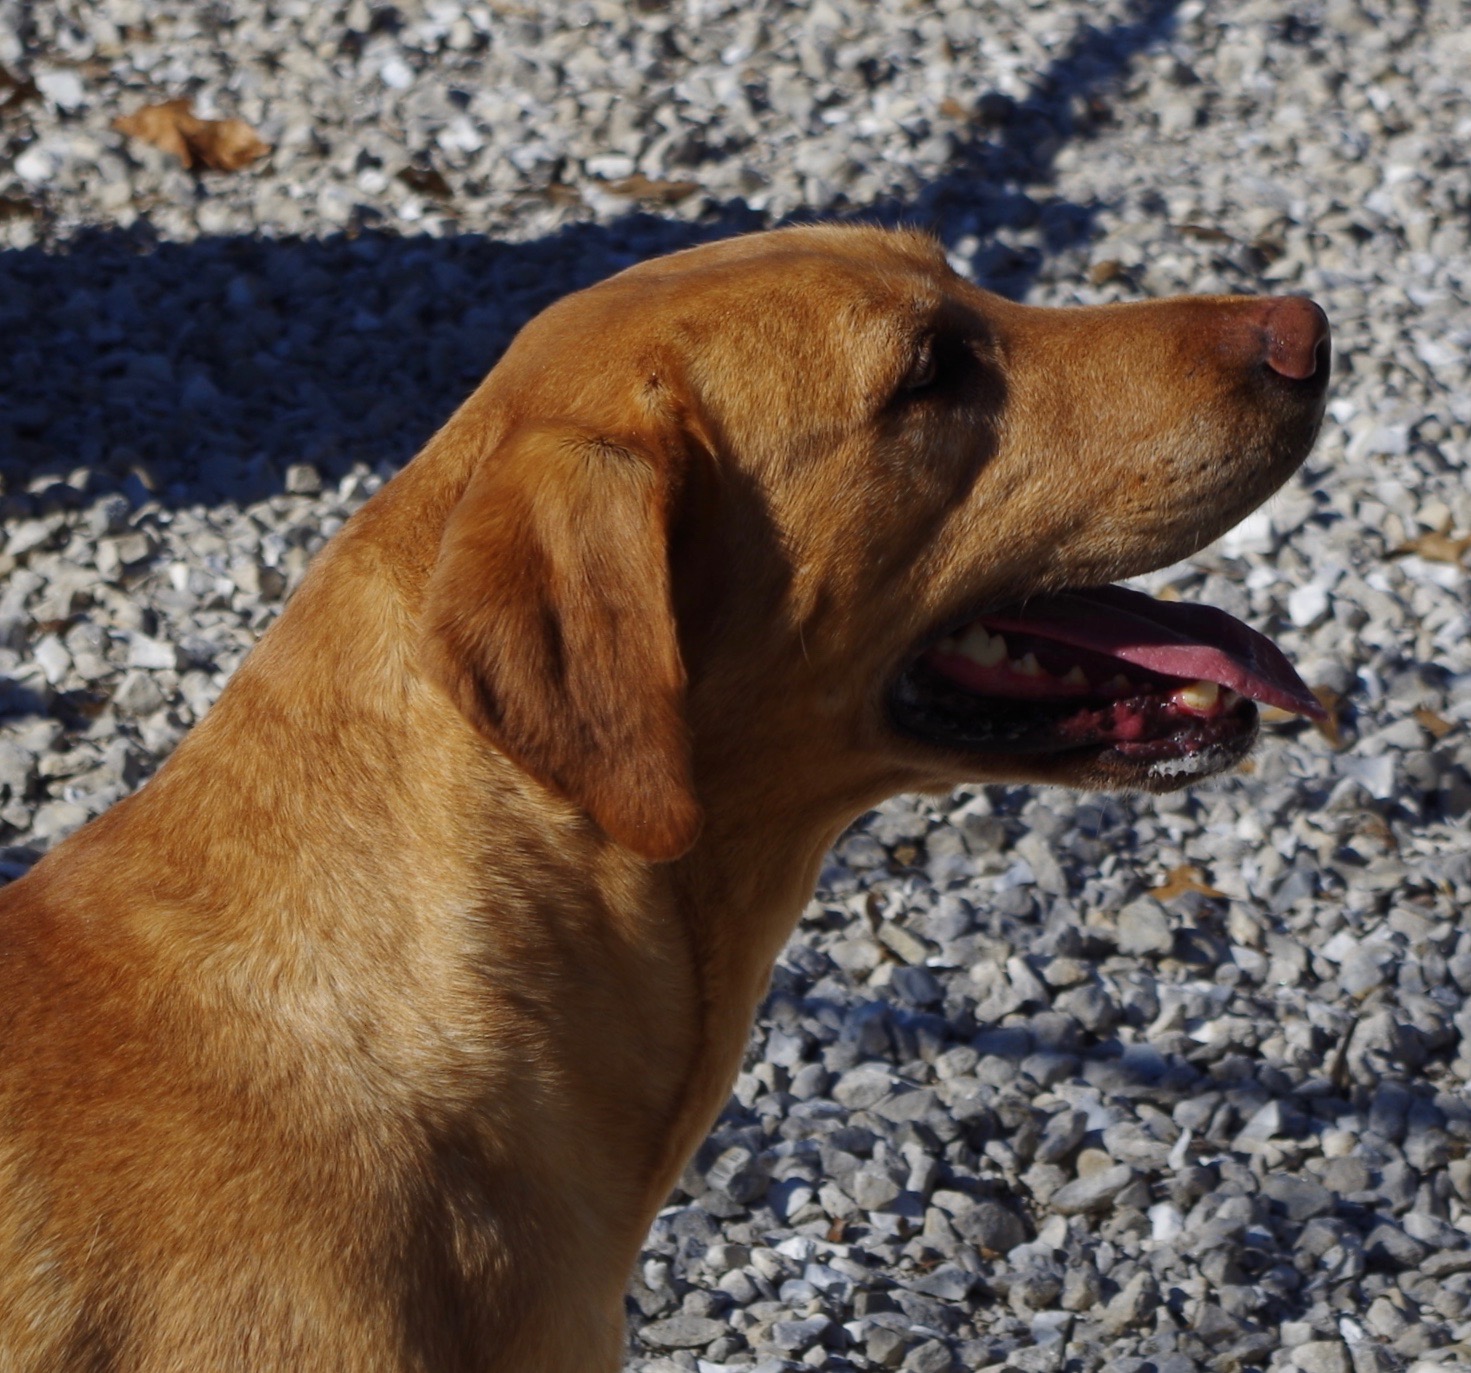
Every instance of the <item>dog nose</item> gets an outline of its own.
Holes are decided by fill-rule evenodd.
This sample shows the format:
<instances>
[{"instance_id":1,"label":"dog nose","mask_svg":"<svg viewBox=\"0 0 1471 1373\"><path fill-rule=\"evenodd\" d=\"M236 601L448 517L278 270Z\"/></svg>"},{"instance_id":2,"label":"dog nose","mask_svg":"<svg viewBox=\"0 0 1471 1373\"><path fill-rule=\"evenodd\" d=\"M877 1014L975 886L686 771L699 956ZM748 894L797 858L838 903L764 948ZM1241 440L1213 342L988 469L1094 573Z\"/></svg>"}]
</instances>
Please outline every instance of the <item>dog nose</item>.
<instances>
[{"instance_id":1,"label":"dog nose","mask_svg":"<svg viewBox=\"0 0 1471 1373\"><path fill-rule=\"evenodd\" d=\"M1266 302L1260 321L1266 341L1266 363L1273 371L1286 378L1300 381L1312 378L1320 372L1326 376L1330 363L1330 329L1325 313L1316 303L1306 297L1279 297Z\"/></svg>"}]
</instances>

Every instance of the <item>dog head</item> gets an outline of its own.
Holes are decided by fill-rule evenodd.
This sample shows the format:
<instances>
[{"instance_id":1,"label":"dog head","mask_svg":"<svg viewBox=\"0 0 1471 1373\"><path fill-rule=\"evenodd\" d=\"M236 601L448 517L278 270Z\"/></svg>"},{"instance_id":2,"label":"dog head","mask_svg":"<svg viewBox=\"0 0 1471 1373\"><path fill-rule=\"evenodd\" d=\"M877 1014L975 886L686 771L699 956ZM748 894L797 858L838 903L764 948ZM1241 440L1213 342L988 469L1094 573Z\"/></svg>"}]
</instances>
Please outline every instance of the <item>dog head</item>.
<instances>
[{"instance_id":1,"label":"dog head","mask_svg":"<svg viewBox=\"0 0 1471 1373\"><path fill-rule=\"evenodd\" d=\"M431 672L478 729L536 779L584 810L612 839L653 860L673 859L694 844L711 794L745 805L781 804L824 811L837 825L892 792L988 779L1168 789L1239 760L1255 736L1255 700L1312 713L1317 704L1272 644L1216 610L1162 604L1108 584L1179 560L1232 526L1281 484L1307 454L1321 419L1329 367L1327 325L1316 306L1299 299L1197 298L1062 310L1018 306L959 279L931 239L874 228L790 229L699 248L638 266L557 304L528 325L455 423L486 441L443 536L424 611Z\"/></svg>"}]
</instances>

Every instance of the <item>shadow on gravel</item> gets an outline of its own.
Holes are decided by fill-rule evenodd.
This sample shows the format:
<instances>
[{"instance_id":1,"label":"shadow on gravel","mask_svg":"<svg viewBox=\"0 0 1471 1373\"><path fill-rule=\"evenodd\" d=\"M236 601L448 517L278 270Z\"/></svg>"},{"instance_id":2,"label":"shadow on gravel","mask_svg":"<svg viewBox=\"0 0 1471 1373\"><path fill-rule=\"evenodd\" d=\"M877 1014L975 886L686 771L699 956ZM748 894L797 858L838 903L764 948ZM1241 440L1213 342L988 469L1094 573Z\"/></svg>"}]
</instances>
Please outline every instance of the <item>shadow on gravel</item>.
<instances>
[{"instance_id":1,"label":"shadow on gravel","mask_svg":"<svg viewBox=\"0 0 1471 1373\"><path fill-rule=\"evenodd\" d=\"M1387 1161L1395 1146L1374 1133L1398 1112L1401 1121L1424 1100L1393 1079L1333 1086L1330 1074L1302 1087L1260 1062L1204 1042L1177 1053L1107 1033L1084 1034L1064 1016L1040 1015L1029 1025L977 1028L966 1014L944 1016L875 999L843 1004L812 992L807 977L783 964L778 969L773 998L804 1025L825 1024L837 1032L819 1051L838 1074L856 1067L844 1105L786 1098L773 1136L769 1095L762 1110L732 1098L673 1195L653 1234L675 1239L675 1275L686 1278L705 1252L700 1234L683 1235L687 1213L752 1221L757 1234L791 1227L789 1208L807 1205L815 1187L863 1167L900 1185L891 1163L895 1142L919 1144L928 1156L971 1157L960 1187L977 1202L998 1202L1019 1221L1029 1247L1010 1250L1009 1266L965 1259L975 1284L966 1297L1006 1300L1009 1284L1030 1273L1064 1275L1069 1252L1041 1241L1026 1197L1044 1189L1043 1215L1088 1215L1102 1237L1127 1249L1143 1234L1216 1252L1209 1266L1233 1315L1189 1318L1185 1292L1162 1281L1160 1296L1186 1333L1201 1334L1224 1357L1223 1342L1244 1358L1212 1366L1250 1366L1277 1346L1281 1322L1306 1318L1346 1280L1410 1272L1443 1246L1443 1272L1462 1271L1464 1237L1448 1224L1422 1216L1410 1223L1383 1188L1343 1194L1296 1172L1290 1160L1308 1137L1365 1116ZM903 1065L967 1045L979 1055L972 1094L951 1081L949 1101L940 1106L934 1086L906 1082ZM932 1203L906 1186L879 1207L891 1233L918 1234ZM1093 1088L1099 1104L1044 1111L1033 1104L1050 1079ZM733 1172L730 1190L711 1182L712 1164L733 1146L751 1151L755 1163ZM875 1219L856 1206L840 1237L861 1246ZM1105 1150L1113 1164L1074 1179L1080 1150ZM1122 1098L1134 1103L1135 1120L1119 1124L1112 1108ZM961 1224L960 1238L978 1248L986 1241ZM990 1160L990 1178L970 1176L982 1157ZM1066 1131L1054 1126L1073 1114L1088 1117ZM914 1318L943 1317L944 1308L931 1304ZM909 1299L898 1284L888 1290L902 1303ZM888 1159L874 1145L888 1139Z\"/></svg>"},{"instance_id":2,"label":"shadow on gravel","mask_svg":"<svg viewBox=\"0 0 1471 1373\"><path fill-rule=\"evenodd\" d=\"M553 299L650 256L768 225L742 203L728 203L696 224L636 212L608 225L575 224L534 242L508 243L477 235L407 238L368 227L323 239L203 238L184 244L153 242L146 228L84 233L58 254L38 248L0 253L0 474L6 478L8 516L43 514L48 501L80 505L113 488L172 507L253 501L283 490L287 466L306 461L333 482L359 461L387 472L404 463L489 369L519 327ZM1083 28L1021 103L990 93L974 103L973 134L958 145L948 170L907 202L838 206L836 217L922 224L969 256L979 281L1010 295L1025 294L1050 255L1088 241L1099 209L1046 194L1058 150L1108 121L1107 91L1139 52L1171 36L1178 0L1137 0L1124 23ZM94 473L82 491L62 484L84 466ZM50 491L15 495L46 475L58 479ZM1021 248L996 241L999 233L1027 239Z\"/></svg>"}]
</instances>

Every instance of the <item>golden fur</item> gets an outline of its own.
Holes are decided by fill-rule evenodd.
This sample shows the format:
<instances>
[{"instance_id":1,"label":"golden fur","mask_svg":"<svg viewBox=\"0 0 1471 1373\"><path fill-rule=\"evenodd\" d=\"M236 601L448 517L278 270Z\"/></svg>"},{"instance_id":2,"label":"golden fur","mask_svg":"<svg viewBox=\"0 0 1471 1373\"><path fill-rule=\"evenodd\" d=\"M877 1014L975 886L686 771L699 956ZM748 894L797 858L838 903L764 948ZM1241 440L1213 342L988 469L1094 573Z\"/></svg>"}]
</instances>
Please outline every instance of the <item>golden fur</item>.
<instances>
[{"instance_id":1,"label":"golden fur","mask_svg":"<svg viewBox=\"0 0 1471 1373\"><path fill-rule=\"evenodd\" d=\"M870 228L798 228L705 247L637 267L545 311L419 456L336 536L212 711L148 785L75 834L0 895L0 1369L7 1373L203 1373L212 1370L612 1373L623 1354L622 1292L647 1226L727 1096L774 959L812 891L821 855L852 818L896 791L1002 779L1104 785L1132 780L1085 756L979 759L908 741L886 724L884 689L925 635L977 606L1138 573L1186 555L1240 519L1294 470L1317 422L1242 381L1260 351L1253 301L1195 299L1053 312L1005 302L956 279L930 239ZM966 339L972 384L927 394L920 339L940 325Z\"/></svg>"}]
</instances>

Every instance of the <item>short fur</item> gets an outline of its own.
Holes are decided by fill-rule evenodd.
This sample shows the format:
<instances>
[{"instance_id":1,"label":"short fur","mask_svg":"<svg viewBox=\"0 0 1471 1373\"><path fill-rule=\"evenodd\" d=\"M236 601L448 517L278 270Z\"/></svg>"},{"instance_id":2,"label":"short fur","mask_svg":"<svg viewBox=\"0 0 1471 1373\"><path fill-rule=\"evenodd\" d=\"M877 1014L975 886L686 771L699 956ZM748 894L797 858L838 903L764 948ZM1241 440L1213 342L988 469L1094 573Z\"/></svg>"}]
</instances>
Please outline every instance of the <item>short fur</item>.
<instances>
[{"instance_id":1,"label":"short fur","mask_svg":"<svg viewBox=\"0 0 1471 1373\"><path fill-rule=\"evenodd\" d=\"M1129 785L1141 780L1103 755L986 759L910 742L887 723L887 686L926 638L984 605L1134 574L1185 556L1244 516L1292 471L1310 446L1320 409L1262 381L1262 302L1204 298L1052 312L1009 303L960 281L928 238L856 228L799 228L700 248L640 266L559 303L526 327L493 373L416 459L347 523L207 717L148 785L75 834L0 895L0 1368L9 1373L389 1372L612 1373L623 1354L622 1291L648 1225L727 1096L774 959L811 894L823 852L854 817L892 793L982 779ZM964 385L927 384L926 338L964 349Z\"/></svg>"}]
</instances>

